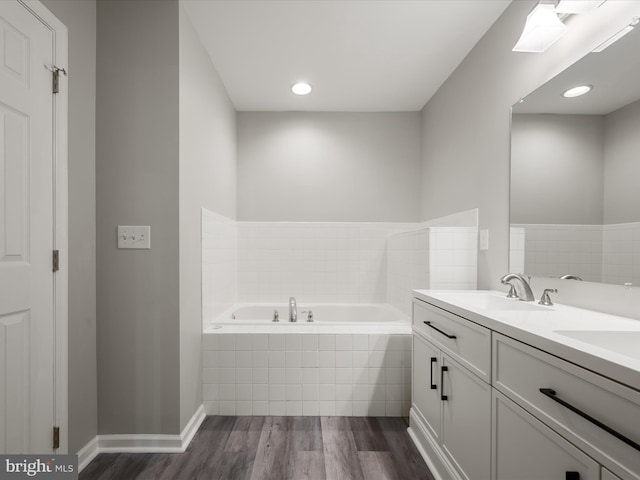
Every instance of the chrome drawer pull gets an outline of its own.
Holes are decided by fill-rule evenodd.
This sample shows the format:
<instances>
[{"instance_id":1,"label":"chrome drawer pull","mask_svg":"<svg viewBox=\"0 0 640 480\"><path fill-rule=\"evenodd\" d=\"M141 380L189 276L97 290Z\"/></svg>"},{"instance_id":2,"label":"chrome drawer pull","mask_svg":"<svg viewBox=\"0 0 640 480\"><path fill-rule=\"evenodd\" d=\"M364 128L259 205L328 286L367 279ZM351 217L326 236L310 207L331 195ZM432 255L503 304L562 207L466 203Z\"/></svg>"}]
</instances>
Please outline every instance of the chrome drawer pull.
<instances>
[{"instance_id":1,"label":"chrome drawer pull","mask_svg":"<svg viewBox=\"0 0 640 480\"><path fill-rule=\"evenodd\" d=\"M423 323L450 339L454 339L458 338L454 335L448 334L437 327L433 325L432 325L430 321L424 321Z\"/></svg>"},{"instance_id":2,"label":"chrome drawer pull","mask_svg":"<svg viewBox=\"0 0 640 480\"><path fill-rule=\"evenodd\" d=\"M567 408L615 437L637 450L640 451L640 444L639 444L628 438L587 414L578 409L572 405L556 396L555 390L548 388L540 388L539 391L556 402Z\"/></svg>"}]
</instances>

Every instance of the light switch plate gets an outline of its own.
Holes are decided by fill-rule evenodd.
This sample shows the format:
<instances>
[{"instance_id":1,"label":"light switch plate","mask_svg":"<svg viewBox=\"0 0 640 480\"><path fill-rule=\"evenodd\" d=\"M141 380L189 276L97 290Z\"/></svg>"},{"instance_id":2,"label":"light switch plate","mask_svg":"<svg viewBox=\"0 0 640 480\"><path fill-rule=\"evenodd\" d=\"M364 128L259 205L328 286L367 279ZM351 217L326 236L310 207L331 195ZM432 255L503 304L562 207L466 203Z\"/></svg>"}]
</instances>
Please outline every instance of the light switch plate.
<instances>
[{"instance_id":1,"label":"light switch plate","mask_svg":"<svg viewBox=\"0 0 640 480\"><path fill-rule=\"evenodd\" d=\"M119 249L150 249L150 226L117 226L117 244Z\"/></svg>"},{"instance_id":2,"label":"light switch plate","mask_svg":"<svg viewBox=\"0 0 640 480\"><path fill-rule=\"evenodd\" d=\"M485 251L489 249L489 230L485 229L486 230L480 230L480 245L479 247L480 251Z\"/></svg>"}]
</instances>

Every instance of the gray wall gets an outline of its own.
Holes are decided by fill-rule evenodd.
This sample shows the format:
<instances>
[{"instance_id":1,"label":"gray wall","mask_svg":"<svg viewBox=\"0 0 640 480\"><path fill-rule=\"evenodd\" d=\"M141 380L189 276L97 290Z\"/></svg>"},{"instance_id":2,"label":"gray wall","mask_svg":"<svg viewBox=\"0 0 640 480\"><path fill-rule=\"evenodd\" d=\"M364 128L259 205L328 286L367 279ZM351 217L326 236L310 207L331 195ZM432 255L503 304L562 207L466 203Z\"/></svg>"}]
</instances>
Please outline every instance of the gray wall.
<instances>
[{"instance_id":1,"label":"gray wall","mask_svg":"<svg viewBox=\"0 0 640 480\"><path fill-rule=\"evenodd\" d=\"M633 222L640 222L640 100L605 117L605 182L604 215L605 223L609 224Z\"/></svg>"},{"instance_id":2,"label":"gray wall","mask_svg":"<svg viewBox=\"0 0 640 480\"><path fill-rule=\"evenodd\" d=\"M69 452L75 453L97 434L96 326L96 295L95 278L96 274L95 213L95 97L96 75L96 0L87 0L80 2L73 0L44 0L43 4L68 27L69 76L62 81L69 81L68 117L69 253L69 301L68 336L69 382L68 387L69 435L68 440Z\"/></svg>"},{"instance_id":3,"label":"gray wall","mask_svg":"<svg viewBox=\"0 0 640 480\"><path fill-rule=\"evenodd\" d=\"M202 403L201 387L202 281L201 236L201 207L212 210L232 219L236 219L236 114L222 83L184 10L180 7L179 66L180 159L179 170L180 264L180 426L182 430Z\"/></svg>"},{"instance_id":4,"label":"gray wall","mask_svg":"<svg viewBox=\"0 0 640 480\"><path fill-rule=\"evenodd\" d=\"M178 49L179 6L176 0L162 2L99 0L97 4L97 120L96 153L98 361L99 433L175 434L180 432L179 325L179 263L178 160L179 156ZM116 245L116 227L120 225L151 225L151 250L117 250Z\"/></svg>"},{"instance_id":5,"label":"gray wall","mask_svg":"<svg viewBox=\"0 0 640 480\"><path fill-rule=\"evenodd\" d=\"M477 207L480 212L480 228L490 231L490 249L479 253L479 288L500 287L499 279L508 269L509 183L509 135L510 107L527 94L577 60L620 28L620 19L629 19L640 10L640 2L606 2L599 10L597 15L574 16L569 22L570 28L562 39L543 54L523 54L510 51L521 33L526 16L536 3L535 1L515 1L508 8L422 110L422 219L426 220Z\"/></svg>"},{"instance_id":6,"label":"gray wall","mask_svg":"<svg viewBox=\"0 0 640 480\"><path fill-rule=\"evenodd\" d=\"M269 113L239 112L238 117L238 219L245 221L415 221L419 220L420 180L420 118L418 112L387 113L315 113L303 112Z\"/></svg>"},{"instance_id":7,"label":"gray wall","mask_svg":"<svg viewBox=\"0 0 640 480\"><path fill-rule=\"evenodd\" d=\"M599 115L514 114L512 118L511 151L511 223L540 224L564 224L601 225L603 220L604 158L604 117Z\"/></svg>"}]
</instances>

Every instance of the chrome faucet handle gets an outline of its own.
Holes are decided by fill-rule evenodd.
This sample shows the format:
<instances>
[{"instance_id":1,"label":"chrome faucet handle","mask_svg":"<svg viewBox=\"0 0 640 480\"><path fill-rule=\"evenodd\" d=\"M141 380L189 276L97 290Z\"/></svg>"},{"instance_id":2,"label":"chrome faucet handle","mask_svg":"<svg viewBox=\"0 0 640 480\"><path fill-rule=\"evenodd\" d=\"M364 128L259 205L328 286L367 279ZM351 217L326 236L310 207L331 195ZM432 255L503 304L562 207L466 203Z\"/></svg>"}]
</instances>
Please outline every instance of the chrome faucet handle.
<instances>
[{"instance_id":1,"label":"chrome faucet handle","mask_svg":"<svg viewBox=\"0 0 640 480\"><path fill-rule=\"evenodd\" d=\"M550 298L549 293L557 293L557 289L544 289L543 293L539 302L537 302L541 305L549 306L553 305L553 303Z\"/></svg>"},{"instance_id":2,"label":"chrome faucet handle","mask_svg":"<svg viewBox=\"0 0 640 480\"><path fill-rule=\"evenodd\" d=\"M273 313L272 323L273 322L279 322L279 313L277 309L275 309Z\"/></svg>"},{"instance_id":3,"label":"chrome faucet handle","mask_svg":"<svg viewBox=\"0 0 640 480\"><path fill-rule=\"evenodd\" d=\"M518 296L515 290L515 288L513 284L508 284L510 288L509 287L509 291L506 296L508 298L518 298Z\"/></svg>"},{"instance_id":4,"label":"chrome faucet handle","mask_svg":"<svg viewBox=\"0 0 640 480\"><path fill-rule=\"evenodd\" d=\"M307 322L313 322L314 320L314 316L312 310L309 310L307 316Z\"/></svg>"}]
</instances>

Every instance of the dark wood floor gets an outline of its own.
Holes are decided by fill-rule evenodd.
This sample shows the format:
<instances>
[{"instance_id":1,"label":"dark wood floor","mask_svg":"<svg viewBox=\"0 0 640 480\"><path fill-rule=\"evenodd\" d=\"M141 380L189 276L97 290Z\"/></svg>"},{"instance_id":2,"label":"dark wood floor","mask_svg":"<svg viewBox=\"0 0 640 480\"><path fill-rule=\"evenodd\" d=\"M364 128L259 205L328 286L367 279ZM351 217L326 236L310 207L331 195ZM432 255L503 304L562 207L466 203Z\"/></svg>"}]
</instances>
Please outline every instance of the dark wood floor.
<instances>
[{"instance_id":1,"label":"dark wood floor","mask_svg":"<svg viewBox=\"0 0 640 480\"><path fill-rule=\"evenodd\" d=\"M374 480L391 479L434 480L406 431L407 426L403 418L379 417L248 417L210 416L205 420L185 453L181 454L100 454L80 473L79 480L142 480L212 479L229 480L302 480L307 479Z\"/></svg>"}]
</instances>

